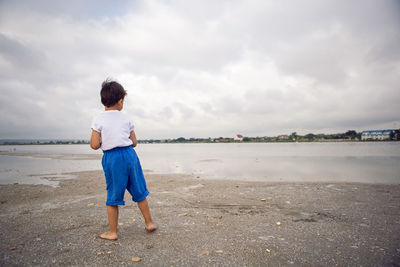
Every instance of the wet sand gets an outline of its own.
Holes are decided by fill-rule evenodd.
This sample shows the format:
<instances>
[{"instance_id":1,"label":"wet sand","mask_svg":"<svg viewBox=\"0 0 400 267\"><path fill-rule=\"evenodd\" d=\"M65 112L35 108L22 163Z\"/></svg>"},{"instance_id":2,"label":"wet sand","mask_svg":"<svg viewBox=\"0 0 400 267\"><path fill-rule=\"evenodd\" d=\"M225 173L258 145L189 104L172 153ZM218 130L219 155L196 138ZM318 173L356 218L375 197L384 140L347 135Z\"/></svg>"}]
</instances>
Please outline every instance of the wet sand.
<instances>
[{"instance_id":1,"label":"wet sand","mask_svg":"<svg viewBox=\"0 0 400 267\"><path fill-rule=\"evenodd\" d=\"M102 266L109 265L162 266L361 266L400 266L400 185L304 183L277 183L203 180L190 175L159 175L148 173L146 177L150 193L149 202L153 217L159 228L155 233L146 233L144 223L136 204L130 201L129 193L125 195L126 206L120 209L119 239L115 241L101 240L97 236L107 230L107 221L105 203L106 196L104 179L101 171L79 172L76 179L60 181L60 186L56 188L42 185L0 185L0 231L0 266L21 265L78 265ZM132 262L133 257L139 257L141 262Z\"/></svg>"}]
</instances>

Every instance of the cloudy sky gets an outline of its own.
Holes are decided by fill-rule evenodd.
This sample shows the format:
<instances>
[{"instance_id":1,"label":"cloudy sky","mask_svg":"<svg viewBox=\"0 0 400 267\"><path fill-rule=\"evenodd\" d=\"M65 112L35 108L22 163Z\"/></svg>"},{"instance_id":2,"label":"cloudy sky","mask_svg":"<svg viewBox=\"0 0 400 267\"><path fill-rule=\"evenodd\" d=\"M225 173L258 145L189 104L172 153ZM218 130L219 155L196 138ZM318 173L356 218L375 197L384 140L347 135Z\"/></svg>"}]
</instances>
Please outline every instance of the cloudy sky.
<instances>
[{"instance_id":1,"label":"cloudy sky","mask_svg":"<svg viewBox=\"0 0 400 267\"><path fill-rule=\"evenodd\" d=\"M124 110L133 119L139 139L159 138L232 136L238 133L248 136L267 136L297 132L301 134L342 132L348 130L400 128L400 1L370 0L351 1L335 0L269 1L265 0L197 1L180 0L148 1L6 1L2 0L0 7L0 138L89 138L91 121L94 115L102 111L99 93L102 81L110 77L120 82L128 92Z\"/></svg>"}]
</instances>

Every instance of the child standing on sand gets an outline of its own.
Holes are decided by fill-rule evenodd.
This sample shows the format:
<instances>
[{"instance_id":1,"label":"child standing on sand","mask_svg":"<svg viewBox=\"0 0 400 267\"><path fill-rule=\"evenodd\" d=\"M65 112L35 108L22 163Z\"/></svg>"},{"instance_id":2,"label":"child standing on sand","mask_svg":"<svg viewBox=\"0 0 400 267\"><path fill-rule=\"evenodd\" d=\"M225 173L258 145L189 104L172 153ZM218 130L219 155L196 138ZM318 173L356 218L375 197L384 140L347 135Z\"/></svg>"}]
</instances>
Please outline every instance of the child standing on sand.
<instances>
[{"instance_id":1,"label":"child standing on sand","mask_svg":"<svg viewBox=\"0 0 400 267\"><path fill-rule=\"evenodd\" d=\"M119 205L125 205L124 198L126 188L132 196L132 200L137 203L145 221L147 231L152 232L157 229L152 220L147 200L146 198L149 194L138 157L133 147L136 147L137 141L132 121L124 114L120 112L123 108L124 98L127 94L122 85L114 81L107 80L103 82L100 94L102 103L105 107L105 111L99 114L94 118L91 126L92 130L90 145L92 149L102 148L103 152L102 164L106 180L107 198L106 202L109 225L109 231L100 235L101 239L116 240L118 237L117 233Z\"/></svg>"}]
</instances>

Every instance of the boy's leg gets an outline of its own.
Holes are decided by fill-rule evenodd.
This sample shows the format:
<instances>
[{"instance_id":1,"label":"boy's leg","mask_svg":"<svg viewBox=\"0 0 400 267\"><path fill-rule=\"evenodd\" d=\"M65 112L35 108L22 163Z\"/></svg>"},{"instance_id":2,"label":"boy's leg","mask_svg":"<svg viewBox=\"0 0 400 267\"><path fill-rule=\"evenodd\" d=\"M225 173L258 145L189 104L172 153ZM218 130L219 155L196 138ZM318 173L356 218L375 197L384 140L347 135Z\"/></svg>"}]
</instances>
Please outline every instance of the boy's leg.
<instances>
[{"instance_id":1,"label":"boy's leg","mask_svg":"<svg viewBox=\"0 0 400 267\"><path fill-rule=\"evenodd\" d=\"M140 210L144 218L146 226L146 229L148 232L152 232L156 230L157 228L154 224L151 217L149 206L147 200L147 198L145 198L145 199L137 203Z\"/></svg>"},{"instance_id":2,"label":"boy's leg","mask_svg":"<svg viewBox=\"0 0 400 267\"><path fill-rule=\"evenodd\" d=\"M119 211L118 206L107 206L107 210L109 225L109 231L100 235L101 238L111 240L115 240L118 238L117 233L118 215Z\"/></svg>"}]
</instances>

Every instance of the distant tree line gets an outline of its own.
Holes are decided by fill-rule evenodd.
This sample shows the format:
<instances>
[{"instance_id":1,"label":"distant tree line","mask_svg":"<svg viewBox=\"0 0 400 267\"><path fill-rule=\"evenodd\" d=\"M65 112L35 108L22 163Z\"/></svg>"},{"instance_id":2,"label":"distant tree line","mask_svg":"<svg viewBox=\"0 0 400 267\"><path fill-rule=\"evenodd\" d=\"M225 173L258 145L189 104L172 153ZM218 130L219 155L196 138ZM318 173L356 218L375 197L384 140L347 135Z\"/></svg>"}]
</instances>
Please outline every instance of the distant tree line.
<instances>
[{"instance_id":1,"label":"distant tree line","mask_svg":"<svg viewBox=\"0 0 400 267\"><path fill-rule=\"evenodd\" d=\"M282 135L270 137L268 136L258 137L243 137L242 141L235 141L233 137L203 138L189 138L181 137L173 139L152 139L138 140L139 143L215 143L238 142L310 142L339 141L361 141L361 132L357 132L354 130L349 130L345 133L327 134L317 134L309 133L304 135L300 135L296 132L286 135ZM47 144L51 145L56 144L89 144L89 140L6 140L0 140L0 145L40 145ZM397 130L390 134L390 140L400 140L400 132Z\"/></svg>"},{"instance_id":2,"label":"distant tree line","mask_svg":"<svg viewBox=\"0 0 400 267\"><path fill-rule=\"evenodd\" d=\"M289 135L282 135L271 137L266 136L262 137L243 137L243 140L241 142L305 142L328 141L346 141L350 140L355 141L359 141L361 138L361 134L353 130L350 130L344 133L330 134L315 134L311 133L304 135L300 135L294 132ZM208 143L231 142L238 142L240 141L234 141L234 138L230 137L206 138L188 138L180 137L175 139L157 139L139 140L139 143Z\"/></svg>"},{"instance_id":3,"label":"distant tree line","mask_svg":"<svg viewBox=\"0 0 400 267\"><path fill-rule=\"evenodd\" d=\"M0 140L0 145L47 145L66 144L89 144L89 141L87 140L20 140L16 139L14 140Z\"/></svg>"}]
</instances>

